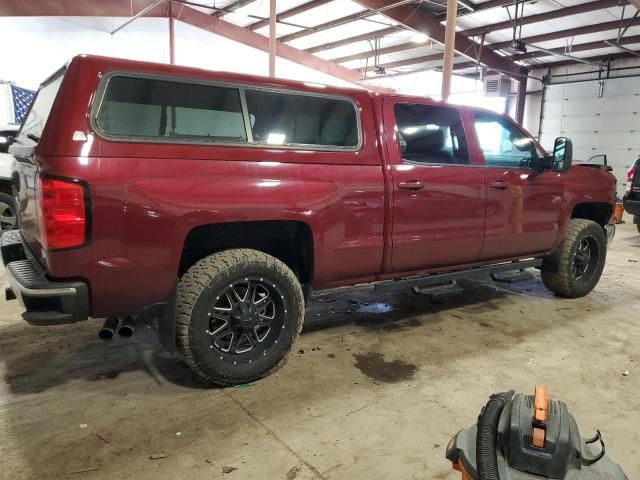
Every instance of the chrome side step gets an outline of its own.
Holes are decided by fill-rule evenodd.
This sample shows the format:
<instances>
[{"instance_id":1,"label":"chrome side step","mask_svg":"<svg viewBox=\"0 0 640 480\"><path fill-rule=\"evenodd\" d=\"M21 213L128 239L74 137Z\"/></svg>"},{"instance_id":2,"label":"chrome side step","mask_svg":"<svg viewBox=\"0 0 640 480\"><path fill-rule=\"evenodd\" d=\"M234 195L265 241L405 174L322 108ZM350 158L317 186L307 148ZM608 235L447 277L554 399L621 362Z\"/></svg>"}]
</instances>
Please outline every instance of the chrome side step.
<instances>
[{"instance_id":1,"label":"chrome side step","mask_svg":"<svg viewBox=\"0 0 640 480\"><path fill-rule=\"evenodd\" d=\"M426 295L429 299L434 300L439 300L450 297L458 295L464 292L464 289L455 283L456 282L445 283L445 284L422 287L413 287L413 291L418 294Z\"/></svg>"},{"instance_id":2,"label":"chrome side step","mask_svg":"<svg viewBox=\"0 0 640 480\"><path fill-rule=\"evenodd\" d=\"M375 291L396 291L415 287L420 288L428 286L447 284L454 281L464 279L471 279L483 277L487 275L516 270L518 271L533 267L540 267L542 264L542 258L537 258L480 267L450 272L438 273L416 277L411 277L394 280L381 281L375 284Z\"/></svg>"}]
</instances>

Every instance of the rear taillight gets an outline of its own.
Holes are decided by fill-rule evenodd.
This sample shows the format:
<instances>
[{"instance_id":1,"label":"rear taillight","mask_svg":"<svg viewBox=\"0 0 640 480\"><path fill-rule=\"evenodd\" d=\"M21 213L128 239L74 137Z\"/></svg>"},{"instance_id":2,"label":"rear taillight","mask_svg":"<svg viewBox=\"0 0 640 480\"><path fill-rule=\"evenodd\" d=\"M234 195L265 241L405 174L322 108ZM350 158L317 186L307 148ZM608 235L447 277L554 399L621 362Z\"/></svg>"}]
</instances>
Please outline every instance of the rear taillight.
<instances>
[{"instance_id":1,"label":"rear taillight","mask_svg":"<svg viewBox=\"0 0 640 480\"><path fill-rule=\"evenodd\" d=\"M627 192L631 192L632 188L632 183L636 167L637 162L639 161L636 161L627 172L627 186L626 190Z\"/></svg>"},{"instance_id":2,"label":"rear taillight","mask_svg":"<svg viewBox=\"0 0 640 480\"><path fill-rule=\"evenodd\" d=\"M87 220L86 216L85 191L82 185L76 182L49 178L40 178L38 196L38 210L40 226L42 234L42 241L44 249L60 249L80 246L85 243Z\"/></svg>"}]
</instances>

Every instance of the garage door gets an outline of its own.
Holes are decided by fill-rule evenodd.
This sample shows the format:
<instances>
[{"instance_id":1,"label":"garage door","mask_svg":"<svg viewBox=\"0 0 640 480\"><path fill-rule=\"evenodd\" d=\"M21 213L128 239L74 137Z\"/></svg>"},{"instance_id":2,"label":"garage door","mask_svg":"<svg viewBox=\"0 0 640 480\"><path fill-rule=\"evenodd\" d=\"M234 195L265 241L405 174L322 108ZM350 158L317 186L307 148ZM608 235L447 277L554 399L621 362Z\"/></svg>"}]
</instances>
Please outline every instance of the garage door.
<instances>
[{"instance_id":1,"label":"garage door","mask_svg":"<svg viewBox=\"0 0 640 480\"><path fill-rule=\"evenodd\" d=\"M609 166L611 165L618 180L618 194L622 196L626 183L626 172L630 165L640 153L640 77L605 80L601 96L598 81L551 85L546 88L541 133L541 144L548 149L552 148L555 137L566 136L572 139L574 148L574 158L584 160L598 154L607 154Z\"/></svg>"}]
</instances>

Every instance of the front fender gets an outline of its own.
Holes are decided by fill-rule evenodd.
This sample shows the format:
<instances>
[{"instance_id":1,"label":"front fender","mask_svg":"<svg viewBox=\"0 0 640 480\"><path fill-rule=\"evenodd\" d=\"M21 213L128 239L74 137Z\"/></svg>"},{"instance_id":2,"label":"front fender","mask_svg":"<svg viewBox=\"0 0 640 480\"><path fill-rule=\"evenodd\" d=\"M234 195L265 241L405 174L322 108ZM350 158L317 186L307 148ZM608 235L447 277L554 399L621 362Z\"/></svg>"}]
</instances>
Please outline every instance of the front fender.
<instances>
[{"instance_id":1,"label":"front fender","mask_svg":"<svg viewBox=\"0 0 640 480\"><path fill-rule=\"evenodd\" d=\"M597 221L603 226L610 221L614 211L616 198L616 178L611 172L599 169L582 167L578 164L563 174L564 185L563 202L563 208L561 213L560 226L556 246L560 244L564 238L568 221L577 214L580 205L607 205L610 213L602 220L597 214L592 220ZM581 213L581 218L590 218Z\"/></svg>"}]
</instances>

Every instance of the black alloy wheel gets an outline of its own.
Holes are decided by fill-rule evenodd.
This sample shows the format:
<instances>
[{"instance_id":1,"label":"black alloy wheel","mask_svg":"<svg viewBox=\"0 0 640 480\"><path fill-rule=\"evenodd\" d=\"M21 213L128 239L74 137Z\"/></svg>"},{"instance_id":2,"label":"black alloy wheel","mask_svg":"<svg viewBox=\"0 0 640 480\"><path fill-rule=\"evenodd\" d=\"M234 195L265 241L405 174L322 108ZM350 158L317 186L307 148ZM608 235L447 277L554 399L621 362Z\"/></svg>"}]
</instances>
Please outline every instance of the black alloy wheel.
<instances>
[{"instance_id":1,"label":"black alloy wheel","mask_svg":"<svg viewBox=\"0 0 640 480\"><path fill-rule=\"evenodd\" d=\"M265 354L271 339L282 328L284 316L287 313L283 302L284 296L275 284L269 284L262 278L245 278L231 284L215 297L215 301L209 313L209 328L205 331L210 337L211 347L224 354L235 356L241 356L245 354Z\"/></svg>"},{"instance_id":2,"label":"black alloy wheel","mask_svg":"<svg viewBox=\"0 0 640 480\"><path fill-rule=\"evenodd\" d=\"M590 269L593 269L597 263L599 246L595 239L591 236L586 236L580 240L576 247L574 254L572 266L572 273L575 280L579 280L589 273Z\"/></svg>"}]
</instances>

